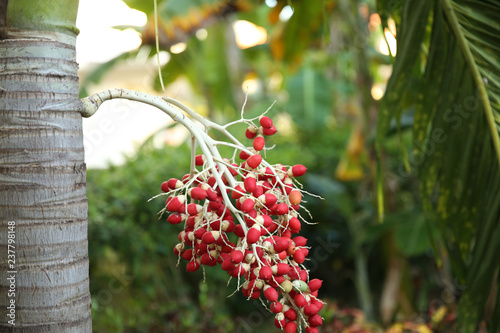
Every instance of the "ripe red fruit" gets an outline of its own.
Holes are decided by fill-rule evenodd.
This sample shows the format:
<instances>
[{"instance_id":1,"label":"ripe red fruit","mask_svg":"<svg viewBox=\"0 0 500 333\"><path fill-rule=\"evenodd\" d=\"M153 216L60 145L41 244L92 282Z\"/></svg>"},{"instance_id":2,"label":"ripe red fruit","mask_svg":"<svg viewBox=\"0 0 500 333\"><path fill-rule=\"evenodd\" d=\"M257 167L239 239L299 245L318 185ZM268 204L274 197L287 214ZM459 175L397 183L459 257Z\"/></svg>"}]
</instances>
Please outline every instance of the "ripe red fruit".
<instances>
[{"instance_id":1,"label":"ripe red fruit","mask_svg":"<svg viewBox=\"0 0 500 333\"><path fill-rule=\"evenodd\" d=\"M250 211L254 209L254 207L255 203L253 199L249 198L248 198L244 200L241 206L241 210L245 213L249 213Z\"/></svg>"},{"instance_id":2,"label":"ripe red fruit","mask_svg":"<svg viewBox=\"0 0 500 333\"><path fill-rule=\"evenodd\" d=\"M240 151L239 155L240 159L245 160L247 160L250 156L250 155L243 151Z\"/></svg>"},{"instance_id":3,"label":"ripe red fruit","mask_svg":"<svg viewBox=\"0 0 500 333\"><path fill-rule=\"evenodd\" d=\"M305 237L301 236L297 236L293 238L293 240L296 246L301 247L306 245L307 241L307 239Z\"/></svg>"},{"instance_id":4,"label":"ripe red fruit","mask_svg":"<svg viewBox=\"0 0 500 333\"><path fill-rule=\"evenodd\" d=\"M284 314L285 318L291 321L295 321L297 319L297 315L296 311L292 308L289 308L288 310L284 312Z\"/></svg>"},{"instance_id":5,"label":"ripe red fruit","mask_svg":"<svg viewBox=\"0 0 500 333\"><path fill-rule=\"evenodd\" d=\"M268 285L267 284L264 288L264 295L267 300L271 302L276 302L278 299L278 294L276 290L272 287Z\"/></svg>"},{"instance_id":6,"label":"ripe red fruit","mask_svg":"<svg viewBox=\"0 0 500 333\"><path fill-rule=\"evenodd\" d=\"M287 171L289 176L297 177L301 176L305 174L307 169L304 165L295 165Z\"/></svg>"},{"instance_id":7,"label":"ripe red fruit","mask_svg":"<svg viewBox=\"0 0 500 333\"><path fill-rule=\"evenodd\" d=\"M312 279L314 280L310 280L308 284L309 288L310 291L313 292L319 289L321 289L320 288L322 284L322 280L318 279Z\"/></svg>"},{"instance_id":8,"label":"ripe red fruit","mask_svg":"<svg viewBox=\"0 0 500 333\"><path fill-rule=\"evenodd\" d=\"M288 240L281 237L277 237L274 239L275 243L273 244L274 250L277 252L275 253L279 253L286 250L288 248L289 242Z\"/></svg>"},{"instance_id":9,"label":"ripe red fruit","mask_svg":"<svg viewBox=\"0 0 500 333\"><path fill-rule=\"evenodd\" d=\"M237 224L239 225L235 225L234 229L234 233L237 237L241 237L240 238L245 236L243 229L241 225L242 224Z\"/></svg>"},{"instance_id":10,"label":"ripe red fruit","mask_svg":"<svg viewBox=\"0 0 500 333\"><path fill-rule=\"evenodd\" d=\"M179 210L183 205L185 201L185 197L183 196L177 196L173 197L169 197L166 202L166 206L167 210L171 212L175 212Z\"/></svg>"},{"instance_id":11,"label":"ripe red fruit","mask_svg":"<svg viewBox=\"0 0 500 333\"><path fill-rule=\"evenodd\" d=\"M301 228L301 222L295 217L291 217L288 222L288 226L293 233L297 233Z\"/></svg>"},{"instance_id":12,"label":"ripe red fruit","mask_svg":"<svg viewBox=\"0 0 500 333\"><path fill-rule=\"evenodd\" d=\"M282 263L277 263L277 264L271 267L273 272L273 275L277 275L279 276L287 274L290 270L290 266L288 264Z\"/></svg>"},{"instance_id":13,"label":"ripe red fruit","mask_svg":"<svg viewBox=\"0 0 500 333\"><path fill-rule=\"evenodd\" d=\"M169 189L173 190L181 188L183 185L183 184L180 180L173 178L172 178L168 180L167 183Z\"/></svg>"},{"instance_id":14,"label":"ripe red fruit","mask_svg":"<svg viewBox=\"0 0 500 333\"><path fill-rule=\"evenodd\" d=\"M239 265L233 269L230 273L231 276L236 278L245 275L247 271L248 264L241 264Z\"/></svg>"},{"instance_id":15,"label":"ripe red fruit","mask_svg":"<svg viewBox=\"0 0 500 333\"><path fill-rule=\"evenodd\" d=\"M281 203L274 206L274 211L275 215L286 215L284 214L288 213L288 207L285 203Z\"/></svg>"},{"instance_id":16,"label":"ripe red fruit","mask_svg":"<svg viewBox=\"0 0 500 333\"><path fill-rule=\"evenodd\" d=\"M195 200L205 200L207 196L207 192L203 189L200 187L193 187L195 188L190 188L187 192L189 196L190 196Z\"/></svg>"},{"instance_id":17,"label":"ripe red fruit","mask_svg":"<svg viewBox=\"0 0 500 333\"><path fill-rule=\"evenodd\" d=\"M202 242L208 245L211 244L215 243L220 236L220 232L218 231L207 231L202 237Z\"/></svg>"},{"instance_id":18,"label":"ripe red fruit","mask_svg":"<svg viewBox=\"0 0 500 333\"><path fill-rule=\"evenodd\" d=\"M231 261L235 264L237 264L241 263L244 257L244 256L243 252L240 251L235 249L235 250L231 252L230 257Z\"/></svg>"},{"instance_id":19,"label":"ripe red fruit","mask_svg":"<svg viewBox=\"0 0 500 333\"><path fill-rule=\"evenodd\" d=\"M262 266L259 272L259 277L260 279L267 280L271 279L273 274L272 271L271 267L267 266Z\"/></svg>"},{"instance_id":20,"label":"ripe red fruit","mask_svg":"<svg viewBox=\"0 0 500 333\"><path fill-rule=\"evenodd\" d=\"M196 155L195 160L195 165L197 166L201 166L203 165L205 161L205 157L204 156L200 154L201 155Z\"/></svg>"},{"instance_id":21,"label":"ripe red fruit","mask_svg":"<svg viewBox=\"0 0 500 333\"><path fill-rule=\"evenodd\" d=\"M313 304L312 304L309 303L304 306L304 314L309 317L314 315L318 313L319 309Z\"/></svg>"},{"instance_id":22,"label":"ripe red fruit","mask_svg":"<svg viewBox=\"0 0 500 333\"><path fill-rule=\"evenodd\" d=\"M290 322L287 322L284 328L284 333L296 333L297 327L297 326L296 322L292 321L288 321Z\"/></svg>"},{"instance_id":23,"label":"ripe red fruit","mask_svg":"<svg viewBox=\"0 0 500 333\"><path fill-rule=\"evenodd\" d=\"M258 197L258 200L263 203L266 207L272 207L277 202L277 198L274 194L270 193L264 193Z\"/></svg>"},{"instance_id":24,"label":"ripe red fruit","mask_svg":"<svg viewBox=\"0 0 500 333\"><path fill-rule=\"evenodd\" d=\"M267 136L271 136L275 134L277 131L276 127L274 125L269 128L263 128L262 130L263 134Z\"/></svg>"},{"instance_id":25,"label":"ripe red fruit","mask_svg":"<svg viewBox=\"0 0 500 333\"><path fill-rule=\"evenodd\" d=\"M202 206L194 203L192 203L187 205L187 213L190 215L197 215L203 208Z\"/></svg>"},{"instance_id":26,"label":"ripe red fruit","mask_svg":"<svg viewBox=\"0 0 500 333\"><path fill-rule=\"evenodd\" d=\"M308 333L319 333L319 330L315 327L306 327L305 332Z\"/></svg>"},{"instance_id":27,"label":"ripe red fruit","mask_svg":"<svg viewBox=\"0 0 500 333\"><path fill-rule=\"evenodd\" d=\"M256 151L260 151L264 148L265 144L265 140L264 137L259 135L260 136L255 137L254 141L253 142L253 147Z\"/></svg>"},{"instance_id":28,"label":"ripe red fruit","mask_svg":"<svg viewBox=\"0 0 500 333\"><path fill-rule=\"evenodd\" d=\"M294 300L295 304L299 307L303 307L304 306L308 303L307 302L305 298L302 294L299 293L295 295Z\"/></svg>"},{"instance_id":29,"label":"ripe red fruit","mask_svg":"<svg viewBox=\"0 0 500 333\"><path fill-rule=\"evenodd\" d=\"M169 223L174 225L177 224L181 223L183 219L182 218L181 214L177 213L173 213L168 216L167 220Z\"/></svg>"},{"instance_id":30,"label":"ripe red fruit","mask_svg":"<svg viewBox=\"0 0 500 333\"><path fill-rule=\"evenodd\" d=\"M247 242L249 245L253 244L257 242L261 235L260 229L258 229L253 227L248 230L246 238L247 238Z\"/></svg>"},{"instance_id":31,"label":"ripe red fruit","mask_svg":"<svg viewBox=\"0 0 500 333\"><path fill-rule=\"evenodd\" d=\"M258 129L254 126L250 126L246 129L245 136L249 139L253 139L257 135Z\"/></svg>"},{"instance_id":32,"label":"ripe red fruit","mask_svg":"<svg viewBox=\"0 0 500 333\"><path fill-rule=\"evenodd\" d=\"M262 156L258 154L254 154L248 158L247 162L246 162L249 167L253 169L257 168L261 163L262 159Z\"/></svg>"},{"instance_id":33,"label":"ripe red fruit","mask_svg":"<svg viewBox=\"0 0 500 333\"><path fill-rule=\"evenodd\" d=\"M278 302L273 302L270 306L270 308L271 312L275 313L279 313L283 310L283 306L282 303Z\"/></svg>"},{"instance_id":34,"label":"ripe red fruit","mask_svg":"<svg viewBox=\"0 0 500 333\"><path fill-rule=\"evenodd\" d=\"M230 271L234 269L235 267L234 263L233 263L229 257L222 262L221 267L224 271Z\"/></svg>"},{"instance_id":35,"label":"ripe red fruit","mask_svg":"<svg viewBox=\"0 0 500 333\"><path fill-rule=\"evenodd\" d=\"M194 272L199 269L200 265L197 260L192 260L190 261L189 261L186 267L186 270L189 272Z\"/></svg>"},{"instance_id":36,"label":"ripe red fruit","mask_svg":"<svg viewBox=\"0 0 500 333\"><path fill-rule=\"evenodd\" d=\"M269 128L273 126L273 122L269 117L265 116L261 116L259 119L259 124L264 128Z\"/></svg>"},{"instance_id":37,"label":"ripe red fruit","mask_svg":"<svg viewBox=\"0 0 500 333\"><path fill-rule=\"evenodd\" d=\"M286 320L284 314L280 312L276 314L274 321L275 326L280 329L283 329L286 323Z\"/></svg>"},{"instance_id":38,"label":"ripe red fruit","mask_svg":"<svg viewBox=\"0 0 500 333\"><path fill-rule=\"evenodd\" d=\"M169 187L168 186L168 182L166 181L162 183L161 186L161 190L166 193L170 191Z\"/></svg>"},{"instance_id":39,"label":"ripe red fruit","mask_svg":"<svg viewBox=\"0 0 500 333\"><path fill-rule=\"evenodd\" d=\"M234 199L238 199L244 195L245 191L240 185L236 185L234 189L231 193L231 197Z\"/></svg>"},{"instance_id":40,"label":"ripe red fruit","mask_svg":"<svg viewBox=\"0 0 500 333\"><path fill-rule=\"evenodd\" d=\"M293 255L293 260L298 264L302 264L305 260L305 256L303 252L299 249L298 250L297 249Z\"/></svg>"},{"instance_id":41,"label":"ripe red fruit","mask_svg":"<svg viewBox=\"0 0 500 333\"><path fill-rule=\"evenodd\" d=\"M310 302L313 304L318 308L318 312L319 311L323 308L323 302L322 304L321 300L317 299L314 299Z\"/></svg>"},{"instance_id":42,"label":"ripe red fruit","mask_svg":"<svg viewBox=\"0 0 500 333\"><path fill-rule=\"evenodd\" d=\"M244 180L244 185L245 189L248 193L252 193L255 191L256 187L256 179L254 175L253 174L249 174Z\"/></svg>"},{"instance_id":43,"label":"ripe red fruit","mask_svg":"<svg viewBox=\"0 0 500 333\"><path fill-rule=\"evenodd\" d=\"M322 323L322 317L317 314L312 316L310 316L308 322L309 320L310 325L314 327L320 326Z\"/></svg>"}]
</instances>

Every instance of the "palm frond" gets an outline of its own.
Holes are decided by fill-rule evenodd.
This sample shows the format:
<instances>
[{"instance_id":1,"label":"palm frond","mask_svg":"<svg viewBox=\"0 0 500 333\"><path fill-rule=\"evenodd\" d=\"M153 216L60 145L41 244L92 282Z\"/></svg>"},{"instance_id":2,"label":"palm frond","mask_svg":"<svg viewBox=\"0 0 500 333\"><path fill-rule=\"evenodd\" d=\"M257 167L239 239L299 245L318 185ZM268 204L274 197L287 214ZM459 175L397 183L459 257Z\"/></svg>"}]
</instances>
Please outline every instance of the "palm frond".
<instances>
[{"instance_id":1,"label":"palm frond","mask_svg":"<svg viewBox=\"0 0 500 333\"><path fill-rule=\"evenodd\" d=\"M498 54L500 43L500 3L495 1L451 0L436 0L432 9L429 1L407 1L403 3L398 39L398 52L379 117L377 140L380 148L392 118L400 119L402 112L410 106L414 106L413 147L408 164L418 173L424 207L437 224L444 244L448 249L456 275L465 288L460 300L458 313L461 332L473 332L483 316L485 303L490 291L494 276L500 265L497 256L500 250L500 77ZM420 83L415 100L409 92L411 80L416 80ZM418 51L423 43L428 52L424 54ZM409 13L422 15L419 20L405 13ZM430 30L430 38L425 37Z\"/></svg>"}]
</instances>

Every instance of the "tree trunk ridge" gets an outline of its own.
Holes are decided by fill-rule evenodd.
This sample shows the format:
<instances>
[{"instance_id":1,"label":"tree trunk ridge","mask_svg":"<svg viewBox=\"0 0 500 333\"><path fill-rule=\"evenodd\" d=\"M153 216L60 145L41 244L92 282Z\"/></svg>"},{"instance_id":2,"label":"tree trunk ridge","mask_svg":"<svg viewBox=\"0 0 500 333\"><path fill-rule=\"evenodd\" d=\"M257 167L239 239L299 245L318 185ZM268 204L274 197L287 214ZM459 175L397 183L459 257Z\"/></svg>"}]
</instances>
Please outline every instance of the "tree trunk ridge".
<instances>
[{"instance_id":1,"label":"tree trunk ridge","mask_svg":"<svg viewBox=\"0 0 500 333\"><path fill-rule=\"evenodd\" d=\"M81 112L82 105L79 99L78 65L75 59L75 35L55 32L13 30L7 32L6 39L0 40L0 269L0 332L92 332L91 323L87 227L86 170L84 160ZM7 271L13 270L7 265L8 221L15 221L15 306L15 327L8 323L9 285Z\"/></svg>"}]
</instances>

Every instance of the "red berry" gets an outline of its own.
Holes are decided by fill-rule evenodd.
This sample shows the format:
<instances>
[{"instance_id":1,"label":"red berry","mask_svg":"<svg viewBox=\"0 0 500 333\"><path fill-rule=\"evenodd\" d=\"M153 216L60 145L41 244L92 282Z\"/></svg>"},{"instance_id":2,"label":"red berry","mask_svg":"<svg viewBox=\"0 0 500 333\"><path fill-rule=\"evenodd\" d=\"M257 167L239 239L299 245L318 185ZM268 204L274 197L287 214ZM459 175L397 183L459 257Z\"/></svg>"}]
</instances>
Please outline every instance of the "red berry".
<instances>
[{"instance_id":1,"label":"red berry","mask_svg":"<svg viewBox=\"0 0 500 333\"><path fill-rule=\"evenodd\" d=\"M166 181L162 183L161 186L161 190L166 193L170 191L169 187L168 186L168 182Z\"/></svg>"},{"instance_id":2,"label":"red berry","mask_svg":"<svg viewBox=\"0 0 500 333\"><path fill-rule=\"evenodd\" d=\"M239 224L237 225L235 225L234 232L234 233L237 237L241 237L240 238L245 236L243 229L243 227Z\"/></svg>"},{"instance_id":3,"label":"red berry","mask_svg":"<svg viewBox=\"0 0 500 333\"><path fill-rule=\"evenodd\" d=\"M311 303L304 305L304 314L307 316L312 316L318 313L319 309L313 304L309 304Z\"/></svg>"},{"instance_id":4,"label":"red berry","mask_svg":"<svg viewBox=\"0 0 500 333\"><path fill-rule=\"evenodd\" d=\"M254 175L250 174L244 179L244 186L247 193L252 193L255 191L256 187L256 179Z\"/></svg>"},{"instance_id":5,"label":"red berry","mask_svg":"<svg viewBox=\"0 0 500 333\"><path fill-rule=\"evenodd\" d=\"M297 249L293 255L293 260L298 264L302 264L305 260L305 256L303 252L299 249L298 250Z\"/></svg>"},{"instance_id":6,"label":"red berry","mask_svg":"<svg viewBox=\"0 0 500 333\"><path fill-rule=\"evenodd\" d=\"M262 266L259 272L259 278L260 278L264 280L268 280L272 278L272 271L271 267L267 266Z\"/></svg>"},{"instance_id":7,"label":"red berry","mask_svg":"<svg viewBox=\"0 0 500 333\"><path fill-rule=\"evenodd\" d=\"M270 308L271 312L276 313L280 313L282 311L283 307L282 303L278 302L273 302L270 306Z\"/></svg>"},{"instance_id":8,"label":"red berry","mask_svg":"<svg viewBox=\"0 0 500 333\"><path fill-rule=\"evenodd\" d=\"M308 240L304 237L300 236L297 236L293 238L293 240L296 246L297 246L301 247L306 245L307 241Z\"/></svg>"},{"instance_id":9,"label":"red berry","mask_svg":"<svg viewBox=\"0 0 500 333\"><path fill-rule=\"evenodd\" d=\"M303 307L304 306L308 303L307 302L305 298L302 294L299 293L295 295L294 300L295 304L299 307Z\"/></svg>"},{"instance_id":10,"label":"red berry","mask_svg":"<svg viewBox=\"0 0 500 333\"><path fill-rule=\"evenodd\" d=\"M314 299L310 302L313 304L318 308L318 312L319 311L323 308L323 302L322 304L321 300L317 299Z\"/></svg>"},{"instance_id":11,"label":"red berry","mask_svg":"<svg viewBox=\"0 0 500 333\"><path fill-rule=\"evenodd\" d=\"M263 134L267 136L270 136L274 135L277 131L276 127L273 125L272 127L268 128L263 128L262 130Z\"/></svg>"},{"instance_id":12,"label":"red berry","mask_svg":"<svg viewBox=\"0 0 500 333\"><path fill-rule=\"evenodd\" d=\"M275 195L271 193L266 193L264 194L263 194L258 197L259 201L263 203L266 207L272 207L277 201L277 199Z\"/></svg>"},{"instance_id":13,"label":"red berry","mask_svg":"<svg viewBox=\"0 0 500 333\"><path fill-rule=\"evenodd\" d=\"M239 155L240 159L245 160L247 160L250 156L250 155L243 151L240 151Z\"/></svg>"},{"instance_id":14,"label":"red berry","mask_svg":"<svg viewBox=\"0 0 500 333\"><path fill-rule=\"evenodd\" d=\"M244 257L243 251L242 253L240 250L235 250L231 252L230 257L231 261L235 264L237 264L241 263Z\"/></svg>"},{"instance_id":15,"label":"red berry","mask_svg":"<svg viewBox=\"0 0 500 333\"><path fill-rule=\"evenodd\" d=\"M180 180L173 178L172 178L168 180L167 183L169 189L173 190L181 188L183 185L183 184Z\"/></svg>"},{"instance_id":16,"label":"red berry","mask_svg":"<svg viewBox=\"0 0 500 333\"><path fill-rule=\"evenodd\" d=\"M287 171L289 176L297 177L301 176L305 174L307 169L305 166L301 165L295 165Z\"/></svg>"},{"instance_id":17,"label":"red berry","mask_svg":"<svg viewBox=\"0 0 500 333\"><path fill-rule=\"evenodd\" d=\"M235 267L234 263L233 263L229 257L222 262L221 267L224 271L230 271L234 269Z\"/></svg>"},{"instance_id":18,"label":"red berry","mask_svg":"<svg viewBox=\"0 0 500 333\"><path fill-rule=\"evenodd\" d=\"M290 322L287 322L284 328L284 332L287 333L296 333L297 327L297 326L296 322L292 321L288 321Z\"/></svg>"},{"instance_id":19,"label":"red berry","mask_svg":"<svg viewBox=\"0 0 500 333\"><path fill-rule=\"evenodd\" d=\"M259 119L259 121L260 125L264 128L269 128L273 126L273 122L272 121L269 117L265 116L261 116Z\"/></svg>"},{"instance_id":20,"label":"red berry","mask_svg":"<svg viewBox=\"0 0 500 333\"><path fill-rule=\"evenodd\" d=\"M216 242L217 238L218 240L220 236L220 232L218 231L207 231L202 237L202 242L208 245L208 244L212 244Z\"/></svg>"},{"instance_id":21,"label":"red berry","mask_svg":"<svg viewBox=\"0 0 500 333\"><path fill-rule=\"evenodd\" d=\"M194 203L192 203L187 205L187 213L190 215L197 215L203 208L202 206Z\"/></svg>"},{"instance_id":22,"label":"red berry","mask_svg":"<svg viewBox=\"0 0 500 333\"><path fill-rule=\"evenodd\" d=\"M323 320L322 319L318 314L312 315L314 316L309 317L308 322L309 320L310 325L314 327L321 326Z\"/></svg>"},{"instance_id":23,"label":"red berry","mask_svg":"<svg viewBox=\"0 0 500 333\"><path fill-rule=\"evenodd\" d=\"M288 207L285 203L281 203L274 206L274 211L275 215L284 215L288 213Z\"/></svg>"},{"instance_id":24,"label":"red berry","mask_svg":"<svg viewBox=\"0 0 500 333\"><path fill-rule=\"evenodd\" d=\"M239 185L236 185L234 189L231 193L231 197L234 199L238 199L244 195L245 194L245 190Z\"/></svg>"},{"instance_id":25,"label":"red berry","mask_svg":"<svg viewBox=\"0 0 500 333\"><path fill-rule=\"evenodd\" d=\"M201 155L196 155L195 160L195 165L197 166L201 166L203 165L205 161L205 157L204 156L200 154Z\"/></svg>"},{"instance_id":26,"label":"red berry","mask_svg":"<svg viewBox=\"0 0 500 333\"><path fill-rule=\"evenodd\" d=\"M186 269L189 272L194 272L199 269L200 265L197 260L192 260L188 262Z\"/></svg>"},{"instance_id":27,"label":"red berry","mask_svg":"<svg viewBox=\"0 0 500 333\"><path fill-rule=\"evenodd\" d=\"M280 237L276 237L274 241L276 242L273 245L276 252L277 253L279 253L286 250L288 248L289 242L288 240Z\"/></svg>"},{"instance_id":28,"label":"red berry","mask_svg":"<svg viewBox=\"0 0 500 333\"><path fill-rule=\"evenodd\" d=\"M249 139L253 139L257 135L258 129L254 126L250 126L246 129L245 136Z\"/></svg>"},{"instance_id":29,"label":"red berry","mask_svg":"<svg viewBox=\"0 0 500 333\"><path fill-rule=\"evenodd\" d=\"M273 275L277 275L279 276L287 274L290 270L290 266L288 264L282 263L277 263L276 265L272 266Z\"/></svg>"},{"instance_id":30,"label":"red berry","mask_svg":"<svg viewBox=\"0 0 500 333\"><path fill-rule=\"evenodd\" d=\"M280 312L276 314L274 321L275 326L280 329L283 329L286 323L286 320L284 314Z\"/></svg>"},{"instance_id":31,"label":"red berry","mask_svg":"<svg viewBox=\"0 0 500 333\"><path fill-rule=\"evenodd\" d=\"M250 211L254 209L254 207L255 203L253 199L249 198L248 198L244 200L241 206L241 210L245 213L249 213Z\"/></svg>"},{"instance_id":32,"label":"red berry","mask_svg":"<svg viewBox=\"0 0 500 333\"><path fill-rule=\"evenodd\" d=\"M167 220L169 223L174 225L177 224L181 223L183 219L182 218L181 214L177 213L173 213L168 216Z\"/></svg>"},{"instance_id":33,"label":"red berry","mask_svg":"<svg viewBox=\"0 0 500 333\"><path fill-rule=\"evenodd\" d=\"M255 155L250 156L247 161L247 165L251 168L254 169L258 167L261 163L262 159L262 156L258 154L253 154Z\"/></svg>"},{"instance_id":34,"label":"red berry","mask_svg":"<svg viewBox=\"0 0 500 333\"><path fill-rule=\"evenodd\" d=\"M183 205L185 201L185 197L183 196L174 196L176 197L171 197L171 200L167 200L166 206L167 210L171 212L175 212L179 210Z\"/></svg>"},{"instance_id":35,"label":"red berry","mask_svg":"<svg viewBox=\"0 0 500 333\"><path fill-rule=\"evenodd\" d=\"M260 151L264 148L265 144L265 140L264 137L259 135L259 136L256 137L253 142L253 147L256 151Z\"/></svg>"},{"instance_id":36,"label":"red berry","mask_svg":"<svg viewBox=\"0 0 500 333\"><path fill-rule=\"evenodd\" d=\"M306 327L305 332L308 333L319 333L319 330L315 327Z\"/></svg>"},{"instance_id":37,"label":"red berry","mask_svg":"<svg viewBox=\"0 0 500 333\"><path fill-rule=\"evenodd\" d=\"M260 229L258 229L253 227L249 229L246 238L247 238L247 242L249 245L253 244L257 242L261 235Z\"/></svg>"},{"instance_id":38,"label":"red berry","mask_svg":"<svg viewBox=\"0 0 500 333\"><path fill-rule=\"evenodd\" d=\"M285 318L291 321L295 321L297 319L297 315L296 311L292 308L289 308L288 310L284 312L284 314Z\"/></svg>"},{"instance_id":39,"label":"red berry","mask_svg":"<svg viewBox=\"0 0 500 333\"><path fill-rule=\"evenodd\" d=\"M207 192L203 189L200 187L193 187L195 188L191 188L186 192L195 200L205 200L207 196Z\"/></svg>"},{"instance_id":40,"label":"red berry","mask_svg":"<svg viewBox=\"0 0 500 333\"><path fill-rule=\"evenodd\" d=\"M291 217L288 222L288 226L293 233L297 233L301 228L301 224L300 220L295 217Z\"/></svg>"},{"instance_id":41,"label":"red berry","mask_svg":"<svg viewBox=\"0 0 500 333\"><path fill-rule=\"evenodd\" d=\"M264 295L267 300L271 302L276 302L278 299L278 294L276 290L272 287L268 285L267 284L264 288Z\"/></svg>"},{"instance_id":42,"label":"red berry","mask_svg":"<svg viewBox=\"0 0 500 333\"><path fill-rule=\"evenodd\" d=\"M308 284L309 288L310 291L313 292L319 289L321 289L320 288L322 284L322 280L316 279L312 279L314 280L310 280Z\"/></svg>"}]
</instances>

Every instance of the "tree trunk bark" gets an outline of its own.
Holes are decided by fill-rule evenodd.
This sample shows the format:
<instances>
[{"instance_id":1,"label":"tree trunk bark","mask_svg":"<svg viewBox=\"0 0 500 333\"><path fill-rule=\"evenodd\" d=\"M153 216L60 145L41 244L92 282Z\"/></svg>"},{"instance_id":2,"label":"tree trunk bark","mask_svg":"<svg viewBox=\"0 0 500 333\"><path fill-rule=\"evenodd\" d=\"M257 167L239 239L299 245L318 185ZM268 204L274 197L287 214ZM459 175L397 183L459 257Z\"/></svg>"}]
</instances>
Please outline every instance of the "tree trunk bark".
<instances>
[{"instance_id":1,"label":"tree trunk bark","mask_svg":"<svg viewBox=\"0 0 500 333\"><path fill-rule=\"evenodd\" d=\"M86 169L84 162L81 109L79 97L78 65L75 60L76 20L77 1L0 0L0 253L0 332L92 332L90 304L87 229Z\"/></svg>"}]
</instances>

